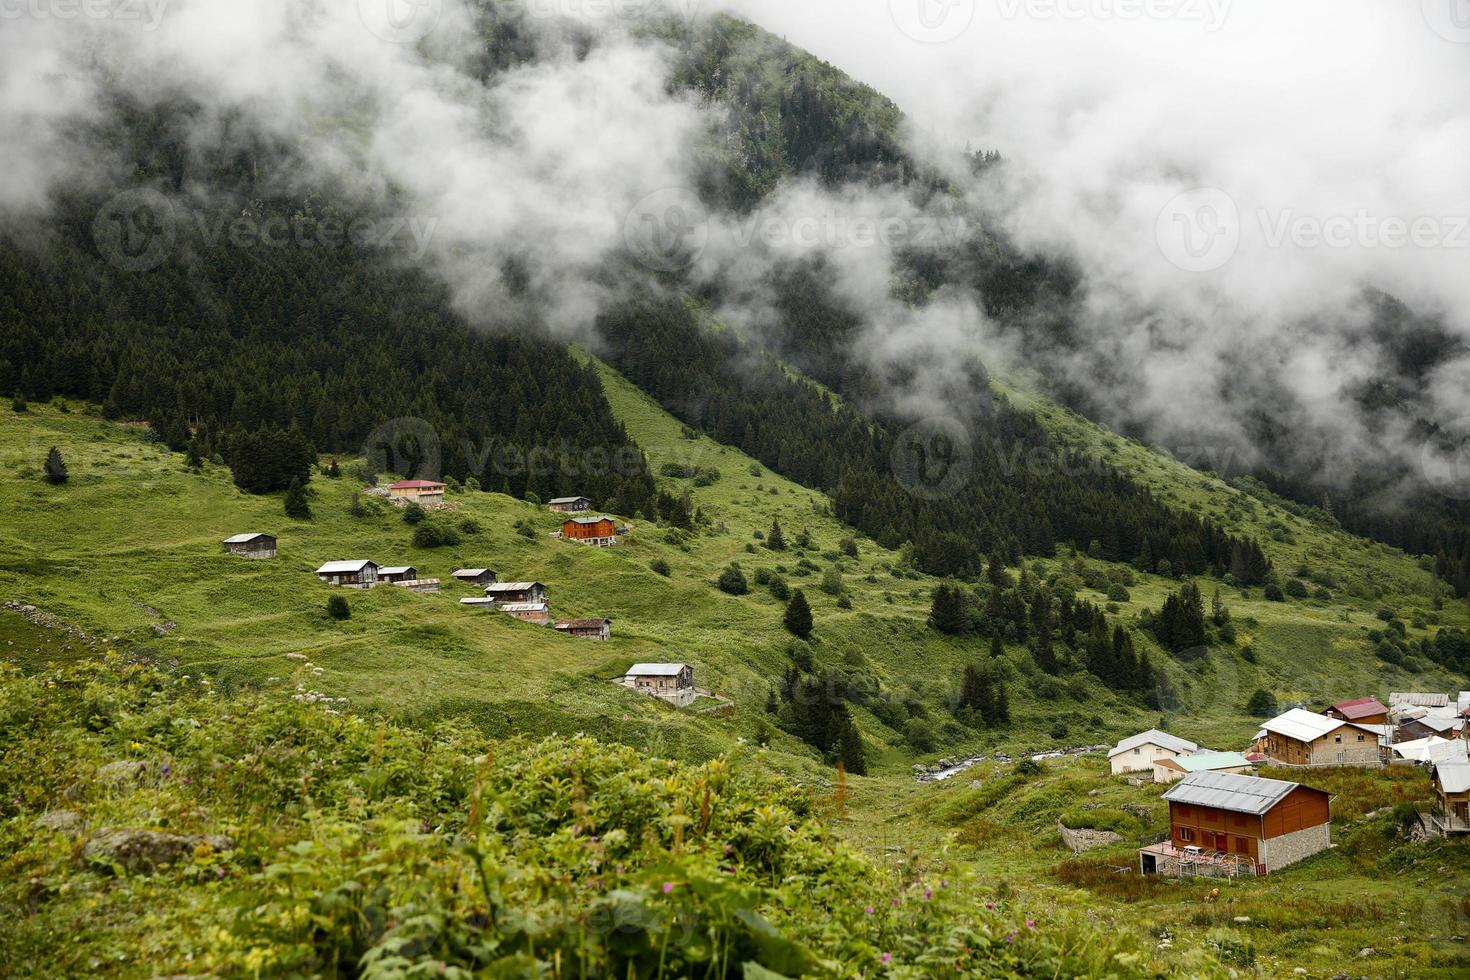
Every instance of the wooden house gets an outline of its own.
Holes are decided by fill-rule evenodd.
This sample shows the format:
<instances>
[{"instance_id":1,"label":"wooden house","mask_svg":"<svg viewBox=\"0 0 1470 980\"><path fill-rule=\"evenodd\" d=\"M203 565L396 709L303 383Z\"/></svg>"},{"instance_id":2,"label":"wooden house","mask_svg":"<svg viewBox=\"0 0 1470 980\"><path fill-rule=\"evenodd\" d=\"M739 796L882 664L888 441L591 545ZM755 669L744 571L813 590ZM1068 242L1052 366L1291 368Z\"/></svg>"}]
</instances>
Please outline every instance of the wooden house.
<instances>
[{"instance_id":1,"label":"wooden house","mask_svg":"<svg viewBox=\"0 0 1470 980\"><path fill-rule=\"evenodd\" d=\"M335 586L362 589L371 589L377 584L379 565L369 560L345 560L325 563L316 572L322 582Z\"/></svg>"},{"instance_id":2,"label":"wooden house","mask_svg":"<svg viewBox=\"0 0 1470 980\"><path fill-rule=\"evenodd\" d=\"M694 701L697 695L693 680L693 667L683 663L639 663L634 665L616 682L643 693L657 697L677 706L686 706Z\"/></svg>"},{"instance_id":3,"label":"wooden house","mask_svg":"<svg viewBox=\"0 0 1470 980\"><path fill-rule=\"evenodd\" d=\"M519 620L544 626L550 624L549 608L546 602L510 602L496 601L496 609Z\"/></svg>"},{"instance_id":4,"label":"wooden house","mask_svg":"<svg viewBox=\"0 0 1470 980\"><path fill-rule=\"evenodd\" d=\"M1172 758L1197 751L1199 746L1193 742L1156 729L1151 729L1122 740L1108 753L1111 771L1115 775L1135 771L1151 771L1155 760L1165 758Z\"/></svg>"},{"instance_id":5,"label":"wooden house","mask_svg":"<svg viewBox=\"0 0 1470 980\"><path fill-rule=\"evenodd\" d=\"M1162 784L1172 783L1193 773L1206 771L1244 774L1251 770L1252 764L1240 752L1199 752L1192 754L1156 759L1153 764L1154 782Z\"/></svg>"},{"instance_id":6,"label":"wooden house","mask_svg":"<svg viewBox=\"0 0 1470 980\"><path fill-rule=\"evenodd\" d=\"M611 620L604 618L590 618L588 619L569 619L556 622L555 628L558 632L569 636L599 640L610 640Z\"/></svg>"},{"instance_id":7,"label":"wooden house","mask_svg":"<svg viewBox=\"0 0 1470 980\"><path fill-rule=\"evenodd\" d=\"M1394 743L1419 740L1433 736L1448 739L1459 738L1464 733L1465 719L1447 713L1448 709L1428 711L1416 717L1404 717L1395 730L1393 738Z\"/></svg>"},{"instance_id":8,"label":"wooden house","mask_svg":"<svg viewBox=\"0 0 1470 980\"><path fill-rule=\"evenodd\" d=\"M273 535L262 533L245 533L235 535L224 540L223 545L225 551L231 554L252 559L274 559L277 554L277 538Z\"/></svg>"},{"instance_id":9,"label":"wooden house","mask_svg":"<svg viewBox=\"0 0 1470 980\"><path fill-rule=\"evenodd\" d=\"M496 582L485 587L485 595L501 603L538 603L545 604L549 599L547 586L537 582L512 582L500 583Z\"/></svg>"},{"instance_id":10,"label":"wooden house","mask_svg":"<svg viewBox=\"0 0 1470 980\"><path fill-rule=\"evenodd\" d=\"M1352 700L1337 702L1323 712L1325 716L1355 723L1375 725L1388 725L1389 708L1371 696Z\"/></svg>"},{"instance_id":11,"label":"wooden house","mask_svg":"<svg viewBox=\"0 0 1470 980\"><path fill-rule=\"evenodd\" d=\"M1170 808L1170 836L1167 842L1145 846L1140 852L1140 869L1146 873L1216 874L1268 874L1330 847L1330 794L1292 782L1219 772L1196 772L1177 782L1163 796Z\"/></svg>"},{"instance_id":12,"label":"wooden house","mask_svg":"<svg viewBox=\"0 0 1470 980\"><path fill-rule=\"evenodd\" d=\"M403 506L413 502L425 507L435 507L442 506L444 502L445 483L425 480L409 480L391 484L388 488L390 501Z\"/></svg>"},{"instance_id":13,"label":"wooden house","mask_svg":"<svg viewBox=\"0 0 1470 980\"><path fill-rule=\"evenodd\" d=\"M1437 763L1433 766L1432 779L1437 798L1437 812L1430 822L1436 830L1445 835L1470 833L1470 762L1461 757Z\"/></svg>"},{"instance_id":14,"label":"wooden house","mask_svg":"<svg viewBox=\"0 0 1470 980\"><path fill-rule=\"evenodd\" d=\"M418 579L418 571L412 566L386 566L380 568L378 573L379 581L387 583L397 584Z\"/></svg>"},{"instance_id":15,"label":"wooden house","mask_svg":"<svg viewBox=\"0 0 1470 980\"><path fill-rule=\"evenodd\" d=\"M492 570L481 568L474 568L470 569L460 569L453 572L452 577L464 583L480 587L488 586L495 583L497 579L496 573Z\"/></svg>"},{"instance_id":16,"label":"wooden house","mask_svg":"<svg viewBox=\"0 0 1470 980\"><path fill-rule=\"evenodd\" d=\"M592 509L592 501L588 498L581 496L552 498L547 505L551 511L562 513L584 513Z\"/></svg>"},{"instance_id":17,"label":"wooden house","mask_svg":"<svg viewBox=\"0 0 1470 980\"><path fill-rule=\"evenodd\" d=\"M1297 708L1268 721L1262 726L1266 736L1264 750L1267 759L1274 765L1303 767L1342 766L1376 766L1382 763L1379 732L1371 728Z\"/></svg>"},{"instance_id":18,"label":"wooden house","mask_svg":"<svg viewBox=\"0 0 1470 980\"><path fill-rule=\"evenodd\" d=\"M564 539L599 547L609 547L617 544L617 525L609 516L571 518L564 522L561 533Z\"/></svg>"}]
</instances>

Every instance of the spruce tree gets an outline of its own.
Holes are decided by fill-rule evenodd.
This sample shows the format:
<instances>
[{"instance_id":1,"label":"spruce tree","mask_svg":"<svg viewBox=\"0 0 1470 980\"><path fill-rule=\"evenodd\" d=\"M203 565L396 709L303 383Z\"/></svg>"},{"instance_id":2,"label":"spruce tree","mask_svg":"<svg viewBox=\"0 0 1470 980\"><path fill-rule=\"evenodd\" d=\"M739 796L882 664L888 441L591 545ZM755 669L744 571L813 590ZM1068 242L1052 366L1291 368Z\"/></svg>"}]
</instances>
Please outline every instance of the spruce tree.
<instances>
[{"instance_id":1,"label":"spruce tree","mask_svg":"<svg viewBox=\"0 0 1470 980\"><path fill-rule=\"evenodd\" d=\"M813 627L813 619L810 607L801 589L796 589L793 593L783 617L783 623L788 630L795 635L804 639L810 637Z\"/></svg>"},{"instance_id":2,"label":"spruce tree","mask_svg":"<svg viewBox=\"0 0 1470 980\"><path fill-rule=\"evenodd\" d=\"M842 761L847 773L854 775L866 775L867 771L865 757L860 733L850 716L845 716L837 741L838 758Z\"/></svg>"},{"instance_id":3,"label":"spruce tree","mask_svg":"<svg viewBox=\"0 0 1470 980\"><path fill-rule=\"evenodd\" d=\"M286 514L295 519L305 520L311 518L311 511L305 489L299 478L293 478L285 497L284 506Z\"/></svg>"},{"instance_id":4,"label":"spruce tree","mask_svg":"<svg viewBox=\"0 0 1470 980\"><path fill-rule=\"evenodd\" d=\"M992 659L1000 659L1004 654L1004 649L1002 637L999 632L994 632L991 637L990 652Z\"/></svg>"},{"instance_id":5,"label":"spruce tree","mask_svg":"<svg viewBox=\"0 0 1470 980\"><path fill-rule=\"evenodd\" d=\"M57 485L66 483L69 478L69 473L58 448L53 446L49 451L44 464L45 479L50 483Z\"/></svg>"},{"instance_id":6,"label":"spruce tree","mask_svg":"<svg viewBox=\"0 0 1470 980\"><path fill-rule=\"evenodd\" d=\"M778 519L774 519L767 537L767 547L772 550L777 551L784 551L787 547L785 539Z\"/></svg>"},{"instance_id":7,"label":"spruce tree","mask_svg":"<svg viewBox=\"0 0 1470 980\"><path fill-rule=\"evenodd\" d=\"M946 635L956 636L966 632L968 625L968 617L963 594L958 586L942 583L934 591L928 624L934 629Z\"/></svg>"}]
</instances>

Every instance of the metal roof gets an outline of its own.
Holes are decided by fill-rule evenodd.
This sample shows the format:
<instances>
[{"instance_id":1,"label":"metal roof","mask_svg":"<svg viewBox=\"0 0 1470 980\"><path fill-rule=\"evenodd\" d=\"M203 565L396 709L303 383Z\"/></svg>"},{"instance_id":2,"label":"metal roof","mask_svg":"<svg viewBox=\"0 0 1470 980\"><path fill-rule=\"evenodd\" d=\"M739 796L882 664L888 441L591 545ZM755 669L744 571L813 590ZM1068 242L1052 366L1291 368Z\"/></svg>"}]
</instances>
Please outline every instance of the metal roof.
<instances>
[{"instance_id":1,"label":"metal roof","mask_svg":"<svg viewBox=\"0 0 1470 980\"><path fill-rule=\"evenodd\" d=\"M1178 767L1189 773L1234 768L1248 767L1250 763L1243 754L1236 752L1205 752L1191 755L1185 755L1170 759L1158 760L1161 764Z\"/></svg>"},{"instance_id":2,"label":"metal roof","mask_svg":"<svg viewBox=\"0 0 1470 980\"><path fill-rule=\"evenodd\" d=\"M417 489L444 488L445 484L436 481L420 480L411 480L409 481L401 481L390 485L388 489Z\"/></svg>"},{"instance_id":3,"label":"metal roof","mask_svg":"<svg viewBox=\"0 0 1470 980\"><path fill-rule=\"evenodd\" d=\"M459 600L460 604L475 606L493 607L496 603L493 599L477 597L466 597Z\"/></svg>"},{"instance_id":4,"label":"metal roof","mask_svg":"<svg viewBox=\"0 0 1470 980\"><path fill-rule=\"evenodd\" d=\"M590 503L590 498L583 496L573 496L571 497L561 497L553 498L547 502L551 504L571 503L584 500L588 500Z\"/></svg>"},{"instance_id":5,"label":"metal roof","mask_svg":"<svg viewBox=\"0 0 1470 980\"><path fill-rule=\"evenodd\" d=\"M492 570L484 568L476 569L461 569L457 570L452 573L453 577L457 577L475 578L488 573L492 573Z\"/></svg>"},{"instance_id":6,"label":"metal roof","mask_svg":"<svg viewBox=\"0 0 1470 980\"><path fill-rule=\"evenodd\" d=\"M1197 751L1198 747L1196 743L1156 729L1149 730L1121 740L1108 754L1108 759L1138 747L1151 744L1180 753Z\"/></svg>"},{"instance_id":7,"label":"metal roof","mask_svg":"<svg viewBox=\"0 0 1470 980\"><path fill-rule=\"evenodd\" d=\"M1175 784L1161 797L1167 801L1218 808L1229 811L1258 815L1266 813L1300 785L1292 782L1235 774L1211 771L1191 773Z\"/></svg>"},{"instance_id":8,"label":"metal roof","mask_svg":"<svg viewBox=\"0 0 1470 980\"><path fill-rule=\"evenodd\" d=\"M392 566L390 567L380 567L379 571L381 575L403 574L417 570L412 566Z\"/></svg>"},{"instance_id":9,"label":"metal roof","mask_svg":"<svg viewBox=\"0 0 1470 980\"><path fill-rule=\"evenodd\" d=\"M625 676L676 676L690 665L680 663L638 663L631 666Z\"/></svg>"},{"instance_id":10,"label":"metal roof","mask_svg":"<svg viewBox=\"0 0 1470 980\"><path fill-rule=\"evenodd\" d=\"M1371 697L1366 697L1332 704L1332 709L1340 713L1348 720L1352 720L1376 714L1386 714L1389 709L1375 698Z\"/></svg>"},{"instance_id":11,"label":"metal roof","mask_svg":"<svg viewBox=\"0 0 1470 980\"><path fill-rule=\"evenodd\" d=\"M274 537L273 535L262 533L245 533L235 535L225 539L223 543L228 544L247 543L256 539L266 537Z\"/></svg>"},{"instance_id":12,"label":"metal roof","mask_svg":"<svg viewBox=\"0 0 1470 980\"><path fill-rule=\"evenodd\" d=\"M1470 791L1470 762L1460 762L1442 762L1435 765L1434 774L1439 783L1442 790L1446 793L1458 793Z\"/></svg>"},{"instance_id":13,"label":"metal roof","mask_svg":"<svg viewBox=\"0 0 1470 980\"><path fill-rule=\"evenodd\" d=\"M527 591L535 587L546 588L543 584L536 582L507 582L503 583L495 583L485 587L486 594L494 592L510 592Z\"/></svg>"},{"instance_id":14,"label":"metal roof","mask_svg":"<svg viewBox=\"0 0 1470 980\"><path fill-rule=\"evenodd\" d=\"M558 621L555 625L555 629L600 628L611 623L611 619L601 618L587 618L585 619L571 619Z\"/></svg>"},{"instance_id":15,"label":"metal roof","mask_svg":"<svg viewBox=\"0 0 1470 980\"><path fill-rule=\"evenodd\" d=\"M497 608L502 611L511 613L518 612L523 612L544 611L548 609L548 604L544 602L520 602L518 603L498 603Z\"/></svg>"},{"instance_id":16,"label":"metal roof","mask_svg":"<svg viewBox=\"0 0 1470 980\"><path fill-rule=\"evenodd\" d=\"M568 518L566 522L582 524L595 524L604 521L612 522L612 518L605 516L594 516L592 517L574 517Z\"/></svg>"},{"instance_id":17,"label":"metal roof","mask_svg":"<svg viewBox=\"0 0 1470 980\"><path fill-rule=\"evenodd\" d=\"M1305 742L1312 742L1343 726L1363 727L1341 719L1331 718L1300 708L1295 708L1264 723L1263 730Z\"/></svg>"},{"instance_id":18,"label":"metal roof","mask_svg":"<svg viewBox=\"0 0 1470 980\"><path fill-rule=\"evenodd\" d=\"M1428 707L1440 707L1448 704L1449 700L1448 695L1444 693L1407 692L1390 692L1390 704L1395 706L1408 705Z\"/></svg>"},{"instance_id":19,"label":"metal roof","mask_svg":"<svg viewBox=\"0 0 1470 980\"><path fill-rule=\"evenodd\" d=\"M1437 714L1429 713L1408 721L1419 724L1438 732L1453 731L1462 725L1463 719L1456 717L1447 717Z\"/></svg>"},{"instance_id":20,"label":"metal roof","mask_svg":"<svg viewBox=\"0 0 1470 980\"><path fill-rule=\"evenodd\" d=\"M343 560L325 563L317 570L317 574L340 574L361 571L370 565L377 565L369 560Z\"/></svg>"}]
</instances>

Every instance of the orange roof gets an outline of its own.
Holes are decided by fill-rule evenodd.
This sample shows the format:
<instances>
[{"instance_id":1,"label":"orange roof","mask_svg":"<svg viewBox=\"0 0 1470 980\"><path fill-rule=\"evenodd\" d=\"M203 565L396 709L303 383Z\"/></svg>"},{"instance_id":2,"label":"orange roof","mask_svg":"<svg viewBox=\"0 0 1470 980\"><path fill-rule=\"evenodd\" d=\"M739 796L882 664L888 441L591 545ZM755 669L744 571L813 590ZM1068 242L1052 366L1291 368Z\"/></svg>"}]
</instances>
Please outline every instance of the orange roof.
<instances>
[{"instance_id":1,"label":"orange roof","mask_svg":"<svg viewBox=\"0 0 1470 980\"><path fill-rule=\"evenodd\" d=\"M1371 697L1366 697L1332 704L1332 709L1341 714L1345 720L1349 720L1381 714L1386 714L1389 709L1375 698Z\"/></svg>"}]
</instances>

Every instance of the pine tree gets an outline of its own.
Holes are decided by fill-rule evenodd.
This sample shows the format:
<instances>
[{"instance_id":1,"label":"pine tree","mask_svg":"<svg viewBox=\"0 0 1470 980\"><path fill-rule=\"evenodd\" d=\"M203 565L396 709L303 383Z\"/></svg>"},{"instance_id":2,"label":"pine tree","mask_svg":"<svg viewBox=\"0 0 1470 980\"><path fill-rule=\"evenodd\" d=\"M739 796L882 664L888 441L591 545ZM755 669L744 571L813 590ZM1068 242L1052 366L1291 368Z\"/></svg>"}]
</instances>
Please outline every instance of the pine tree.
<instances>
[{"instance_id":1,"label":"pine tree","mask_svg":"<svg viewBox=\"0 0 1470 980\"><path fill-rule=\"evenodd\" d=\"M1009 708L1008 692L1003 682L997 679L996 683L994 716L998 725L1009 724L1011 719Z\"/></svg>"},{"instance_id":2,"label":"pine tree","mask_svg":"<svg viewBox=\"0 0 1470 980\"><path fill-rule=\"evenodd\" d=\"M785 627L793 634L804 639L809 637L813 629L813 619L810 607L801 589L796 589L793 593L784 615L783 620Z\"/></svg>"},{"instance_id":3,"label":"pine tree","mask_svg":"<svg viewBox=\"0 0 1470 980\"><path fill-rule=\"evenodd\" d=\"M1004 649L1002 637L999 632L994 632L991 637L990 652L992 659L998 659L1004 656Z\"/></svg>"},{"instance_id":4,"label":"pine tree","mask_svg":"<svg viewBox=\"0 0 1470 980\"><path fill-rule=\"evenodd\" d=\"M69 473L58 448L53 446L49 451L44 464L44 471L45 479L50 483L57 485L66 483L69 478Z\"/></svg>"},{"instance_id":5,"label":"pine tree","mask_svg":"<svg viewBox=\"0 0 1470 980\"><path fill-rule=\"evenodd\" d=\"M865 756L860 733L855 724L848 715L841 728L837 742L838 759L843 763L847 773L855 775L867 775Z\"/></svg>"},{"instance_id":6,"label":"pine tree","mask_svg":"<svg viewBox=\"0 0 1470 980\"><path fill-rule=\"evenodd\" d=\"M17 390L12 399L12 410L16 413L24 413L28 411L28 406L25 396L21 391Z\"/></svg>"},{"instance_id":7,"label":"pine tree","mask_svg":"<svg viewBox=\"0 0 1470 980\"><path fill-rule=\"evenodd\" d=\"M767 537L767 547L772 550L777 551L782 551L786 550L787 545L778 519L774 519Z\"/></svg>"},{"instance_id":8,"label":"pine tree","mask_svg":"<svg viewBox=\"0 0 1470 980\"><path fill-rule=\"evenodd\" d=\"M285 496L284 506L286 514L295 519L305 520L311 518L311 512L305 488L299 478L294 478Z\"/></svg>"},{"instance_id":9,"label":"pine tree","mask_svg":"<svg viewBox=\"0 0 1470 980\"><path fill-rule=\"evenodd\" d=\"M969 624L964 595L958 586L942 583L934 591L929 620L930 627L946 635L957 636L967 631Z\"/></svg>"}]
</instances>

